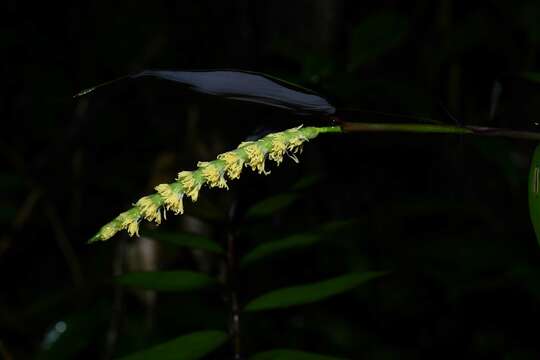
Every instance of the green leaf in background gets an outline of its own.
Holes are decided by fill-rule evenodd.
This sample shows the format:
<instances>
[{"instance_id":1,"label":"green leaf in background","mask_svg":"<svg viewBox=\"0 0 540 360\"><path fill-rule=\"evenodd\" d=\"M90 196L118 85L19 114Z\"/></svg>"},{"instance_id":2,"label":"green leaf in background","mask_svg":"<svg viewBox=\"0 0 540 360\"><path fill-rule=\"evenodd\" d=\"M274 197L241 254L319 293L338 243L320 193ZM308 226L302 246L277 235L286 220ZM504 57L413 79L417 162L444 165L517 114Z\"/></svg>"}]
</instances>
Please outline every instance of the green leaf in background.
<instances>
[{"instance_id":1,"label":"green leaf in background","mask_svg":"<svg viewBox=\"0 0 540 360\"><path fill-rule=\"evenodd\" d=\"M188 233L186 232L176 232L154 231L145 231L144 235L169 244L191 248L197 249L201 249L213 252L219 253L223 253L223 248L217 243L213 241L202 235Z\"/></svg>"},{"instance_id":2,"label":"green leaf in background","mask_svg":"<svg viewBox=\"0 0 540 360\"><path fill-rule=\"evenodd\" d=\"M532 223L536 234L537 240L540 245L540 145L537 145L533 155L530 167L528 190L529 210Z\"/></svg>"},{"instance_id":3,"label":"green leaf in background","mask_svg":"<svg viewBox=\"0 0 540 360\"><path fill-rule=\"evenodd\" d=\"M126 286L134 287L151 290L164 291L187 292L204 288L216 284L216 280L204 274L190 271L158 271L154 272L132 272L115 278L115 281Z\"/></svg>"},{"instance_id":4,"label":"green leaf in background","mask_svg":"<svg viewBox=\"0 0 540 360\"><path fill-rule=\"evenodd\" d=\"M149 359L156 360L178 360L176 359L188 360L199 359L213 351L226 342L228 336L225 332L219 331L201 331L179 337L175 339L136 353L121 358L118 360L145 360Z\"/></svg>"},{"instance_id":5,"label":"green leaf in background","mask_svg":"<svg viewBox=\"0 0 540 360\"><path fill-rule=\"evenodd\" d=\"M242 267L258 261L268 256L274 255L289 250L307 247L315 244L332 234L354 223L356 220L339 220L326 223L318 227L316 231L291 235L281 239L262 243L254 248L241 259L240 264Z\"/></svg>"},{"instance_id":6,"label":"green leaf in background","mask_svg":"<svg viewBox=\"0 0 540 360\"><path fill-rule=\"evenodd\" d=\"M246 305L245 311L257 311L281 308L317 302L352 289L366 282L387 274L387 272L366 272L362 273L352 273L316 283L285 288L276 290L261 296L255 299Z\"/></svg>"},{"instance_id":7,"label":"green leaf in background","mask_svg":"<svg viewBox=\"0 0 540 360\"><path fill-rule=\"evenodd\" d=\"M257 203L250 208L247 212L246 217L262 217L266 216L271 215L287 207L297 200L298 195L293 193L286 193L273 196L265 199Z\"/></svg>"},{"instance_id":8,"label":"green leaf in background","mask_svg":"<svg viewBox=\"0 0 540 360\"><path fill-rule=\"evenodd\" d=\"M319 227L320 231L326 235L328 235L343 229L356 223L359 220L353 219L349 219L347 220L337 220L328 222L324 224L323 224Z\"/></svg>"},{"instance_id":9,"label":"green leaf in background","mask_svg":"<svg viewBox=\"0 0 540 360\"><path fill-rule=\"evenodd\" d=\"M540 73L535 73L530 72L526 73L522 73L521 76L521 77L532 82L540 83Z\"/></svg>"},{"instance_id":10,"label":"green leaf in background","mask_svg":"<svg viewBox=\"0 0 540 360\"><path fill-rule=\"evenodd\" d=\"M308 175L304 177L303 177L294 184L291 188L291 189L296 191L303 190L312 186L316 184L322 180L324 178L320 175Z\"/></svg>"},{"instance_id":11,"label":"green leaf in background","mask_svg":"<svg viewBox=\"0 0 540 360\"><path fill-rule=\"evenodd\" d=\"M322 236L318 234L305 233L303 234L292 235L280 240L273 241L264 243L256 247L241 259L240 266L245 266L261 259L267 256L291 249L305 247L314 244L320 240Z\"/></svg>"},{"instance_id":12,"label":"green leaf in background","mask_svg":"<svg viewBox=\"0 0 540 360\"><path fill-rule=\"evenodd\" d=\"M340 358L331 356L323 355L312 353L295 350L283 349L276 349L259 353L251 357L250 360L287 360L291 359L298 360L344 360L344 358Z\"/></svg>"},{"instance_id":13,"label":"green leaf in background","mask_svg":"<svg viewBox=\"0 0 540 360\"><path fill-rule=\"evenodd\" d=\"M406 17L397 13L391 12L386 12L368 17L353 29L351 44L351 57L349 63L349 70L353 71L365 63L372 61L399 45L408 30L409 25Z\"/></svg>"}]
</instances>

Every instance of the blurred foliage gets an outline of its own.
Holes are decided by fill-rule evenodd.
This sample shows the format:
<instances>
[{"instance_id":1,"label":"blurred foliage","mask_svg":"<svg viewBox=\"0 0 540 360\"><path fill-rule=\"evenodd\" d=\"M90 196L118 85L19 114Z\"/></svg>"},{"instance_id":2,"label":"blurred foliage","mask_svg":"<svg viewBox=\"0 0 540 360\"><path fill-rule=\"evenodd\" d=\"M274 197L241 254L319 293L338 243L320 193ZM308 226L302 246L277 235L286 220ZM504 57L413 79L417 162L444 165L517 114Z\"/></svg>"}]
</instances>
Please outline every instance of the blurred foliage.
<instances>
[{"instance_id":1,"label":"blurred foliage","mask_svg":"<svg viewBox=\"0 0 540 360\"><path fill-rule=\"evenodd\" d=\"M530 216L537 239L540 245L540 146L537 146L535 150L531 161L531 165L529 175L528 194L529 192L529 206Z\"/></svg>"},{"instance_id":2,"label":"blurred foliage","mask_svg":"<svg viewBox=\"0 0 540 360\"><path fill-rule=\"evenodd\" d=\"M89 247L85 242L98 227L159 183L170 181L178 172L233 147L251 135L316 121L275 110L187 95L166 83L147 81L129 83L74 102L71 96L83 88L142 69L240 68L266 72L315 89L333 100L346 120L412 122L417 120L384 115L394 113L451 122L537 131L540 116L539 1L339 1L113 2L74 3L60 7L48 3L26 4L10 0L4 3L1 117L0 154L4 165L0 171L0 285L0 357L5 359L218 358L231 358L231 342L226 333L230 306L225 284L227 241L233 235L241 263L236 281L240 307L272 295L272 304L299 305L241 313L242 354L255 359L305 358L398 359L538 359L540 350L534 329L540 321L540 254L527 209L527 175L536 143L442 135L361 134L321 138L306 145L299 164L281 164L267 177L245 176L227 191L208 190L195 206L186 202L186 215L169 219L159 230L145 227L139 240L121 238ZM385 276L360 284L363 274L389 270Z\"/></svg>"},{"instance_id":3,"label":"blurred foliage","mask_svg":"<svg viewBox=\"0 0 540 360\"><path fill-rule=\"evenodd\" d=\"M191 359L199 359L224 343L227 339L227 334L220 331L204 331L182 336L166 343L158 345L149 349L130 355L121 358L122 360L161 359L167 360L182 359L190 360Z\"/></svg>"}]
</instances>

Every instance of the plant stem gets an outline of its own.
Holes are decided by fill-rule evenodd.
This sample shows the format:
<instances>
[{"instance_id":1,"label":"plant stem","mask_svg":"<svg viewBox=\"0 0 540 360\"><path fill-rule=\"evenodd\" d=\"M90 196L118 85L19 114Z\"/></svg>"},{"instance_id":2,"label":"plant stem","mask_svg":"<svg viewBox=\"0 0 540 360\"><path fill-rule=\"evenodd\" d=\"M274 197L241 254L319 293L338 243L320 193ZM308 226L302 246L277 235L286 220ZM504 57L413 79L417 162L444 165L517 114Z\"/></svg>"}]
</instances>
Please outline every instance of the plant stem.
<instances>
[{"instance_id":1,"label":"plant stem","mask_svg":"<svg viewBox=\"0 0 540 360\"><path fill-rule=\"evenodd\" d=\"M487 127L471 126L465 126L463 127L447 125L421 124L407 123L403 124L391 123L367 123L341 122L340 125L343 133L360 132L400 132L423 133L459 134L486 136L503 137L519 139L540 140L540 133L525 131L517 131L508 129Z\"/></svg>"},{"instance_id":2,"label":"plant stem","mask_svg":"<svg viewBox=\"0 0 540 360\"><path fill-rule=\"evenodd\" d=\"M240 326L240 310L237 295L237 267L234 230L230 229L227 235L228 250L227 255L227 281L229 289L230 313L230 320L229 329L231 337L233 343L234 359L237 360L241 359L241 349Z\"/></svg>"}]
</instances>

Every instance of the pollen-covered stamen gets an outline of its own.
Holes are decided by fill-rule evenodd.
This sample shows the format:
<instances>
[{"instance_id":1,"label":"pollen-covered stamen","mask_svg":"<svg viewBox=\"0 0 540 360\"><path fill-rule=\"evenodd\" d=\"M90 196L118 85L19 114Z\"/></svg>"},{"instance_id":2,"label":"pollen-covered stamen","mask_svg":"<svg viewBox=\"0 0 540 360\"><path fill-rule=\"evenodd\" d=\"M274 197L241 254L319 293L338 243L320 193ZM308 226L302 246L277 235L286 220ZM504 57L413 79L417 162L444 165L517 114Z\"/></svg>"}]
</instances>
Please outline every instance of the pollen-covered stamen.
<instances>
[{"instance_id":1,"label":"pollen-covered stamen","mask_svg":"<svg viewBox=\"0 0 540 360\"><path fill-rule=\"evenodd\" d=\"M286 149L287 154L291 159L297 163L299 163L299 158L298 160L297 154L301 154L303 150L303 144L310 139L304 135L298 128L286 131L290 136L287 145L287 151Z\"/></svg>"},{"instance_id":2,"label":"pollen-covered stamen","mask_svg":"<svg viewBox=\"0 0 540 360\"><path fill-rule=\"evenodd\" d=\"M117 218L121 225L121 228L126 230L131 237L135 235L139 236L139 232L140 212L138 208L134 208L120 214Z\"/></svg>"},{"instance_id":3,"label":"pollen-covered stamen","mask_svg":"<svg viewBox=\"0 0 540 360\"><path fill-rule=\"evenodd\" d=\"M239 179L244 163L244 161L240 155L238 150L236 151L231 151L218 155L218 159L225 162L225 168L227 176L231 179Z\"/></svg>"},{"instance_id":4,"label":"pollen-covered stamen","mask_svg":"<svg viewBox=\"0 0 540 360\"><path fill-rule=\"evenodd\" d=\"M287 150L287 140L286 136L282 133L272 134L268 136L271 141L271 149L268 156L269 158L277 163L277 165L280 165Z\"/></svg>"},{"instance_id":5,"label":"pollen-covered stamen","mask_svg":"<svg viewBox=\"0 0 540 360\"><path fill-rule=\"evenodd\" d=\"M303 145L304 142L308 141L308 138L303 135L304 134L298 133L300 134L295 134L289 138L289 140L287 146L287 150L296 152L295 150Z\"/></svg>"},{"instance_id":6,"label":"pollen-covered stamen","mask_svg":"<svg viewBox=\"0 0 540 360\"><path fill-rule=\"evenodd\" d=\"M220 160L210 162L200 162L196 165L201 169L202 175L206 181L207 184L211 187L228 188L227 184L224 178L225 168L225 164Z\"/></svg>"},{"instance_id":7,"label":"pollen-covered stamen","mask_svg":"<svg viewBox=\"0 0 540 360\"><path fill-rule=\"evenodd\" d=\"M271 172L265 170L265 158L267 150L261 146L256 142L244 142L239 145L239 147L246 152L248 158L245 165L250 167L254 171L258 171L259 174L263 174L267 175Z\"/></svg>"},{"instance_id":8,"label":"pollen-covered stamen","mask_svg":"<svg viewBox=\"0 0 540 360\"><path fill-rule=\"evenodd\" d=\"M184 190L186 195L191 198L193 202L197 202L199 192L202 186L203 181L194 174L197 172L187 171L183 171L178 174L177 179L181 184Z\"/></svg>"},{"instance_id":9,"label":"pollen-covered stamen","mask_svg":"<svg viewBox=\"0 0 540 360\"><path fill-rule=\"evenodd\" d=\"M155 187L155 189L159 194L163 200L165 208L172 211L177 215L179 214L183 214L184 210L183 205L183 198L182 185L179 183L174 183L170 184L161 184Z\"/></svg>"},{"instance_id":10,"label":"pollen-covered stamen","mask_svg":"<svg viewBox=\"0 0 540 360\"><path fill-rule=\"evenodd\" d=\"M139 209L141 214L146 220L150 221L154 221L158 224L161 224L162 217L161 213L160 208L162 204L161 197L158 195L149 195L151 196L146 196L142 198L137 201L136 205Z\"/></svg>"},{"instance_id":11,"label":"pollen-covered stamen","mask_svg":"<svg viewBox=\"0 0 540 360\"><path fill-rule=\"evenodd\" d=\"M135 234L138 238L140 236L139 233L139 220L129 223L129 224L127 227L127 231L129 235L129 236L133 237Z\"/></svg>"}]
</instances>

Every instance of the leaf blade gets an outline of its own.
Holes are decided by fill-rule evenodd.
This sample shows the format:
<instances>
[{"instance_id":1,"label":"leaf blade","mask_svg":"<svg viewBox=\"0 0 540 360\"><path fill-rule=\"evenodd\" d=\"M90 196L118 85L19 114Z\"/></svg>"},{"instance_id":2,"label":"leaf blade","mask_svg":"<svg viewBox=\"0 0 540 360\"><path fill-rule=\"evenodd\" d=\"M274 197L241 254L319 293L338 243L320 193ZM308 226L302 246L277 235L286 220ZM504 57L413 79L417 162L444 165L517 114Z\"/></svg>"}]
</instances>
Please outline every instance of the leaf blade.
<instances>
[{"instance_id":1,"label":"leaf blade","mask_svg":"<svg viewBox=\"0 0 540 360\"><path fill-rule=\"evenodd\" d=\"M291 188L293 191L297 191L304 190L308 188L313 186L322 181L323 177L322 175L308 175L298 180Z\"/></svg>"},{"instance_id":2,"label":"leaf blade","mask_svg":"<svg viewBox=\"0 0 540 360\"><path fill-rule=\"evenodd\" d=\"M133 272L116 277L115 281L120 284L126 286L140 288L148 290L183 292L187 292L197 290L208 287L217 283L216 280L204 274L190 271L157 271L153 272Z\"/></svg>"},{"instance_id":3,"label":"leaf blade","mask_svg":"<svg viewBox=\"0 0 540 360\"><path fill-rule=\"evenodd\" d=\"M302 351L289 349L275 349L255 354L249 360L286 360L290 359L301 360L344 360L344 358L340 358L332 356L325 355Z\"/></svg>"},{"instance_id":4,"label":"leaf blade","mask_svg":"<svg viewBox=\"0 0 540 360\"><path fill-rule=\"evenodd\" d=\"M521 77L531 82L538 83L540 83L540 73L531 72L521 73Z\"/></svg>"},{"instance_id":5,"label":"leaf blade","mask_svg":"<svg viewBox=\"0 0 540 360\"><path fill-rule=\"evenodd\" d=\"M282 239L264 243L256 247L243 257L240 263L241 266L245 266L255 262L267 256L273 255L290 249L306 247L316 243L322 238L321 234L308 234L298 234L289 236Z\"/></svg>"},{"instance_id":6,"label":"leaf blade","mask_svg":"<svg viewBox=\"0 0 540 360\"><path fill-rule=\"evenodd\" d=\"M540 246L540 145L536 146L531 162L529 175L528 192L529 208L529 212L531 220L536 236L537 240Z\"/></svg>"},{"instance_id":7,"label":"leaf blade","mask_svg":"<svg viewBox=\"0 0 540 360\"><path fill-rule=\"evenodd\" d=\"M250 218L258 217L262 217L271 215L287 207L293 203L298 199L299 195L294 193L285 193L272 196L262 200L254 205L247 211L246 216Z\"/></svg>"},{"instance_id":8,"label":"leaf blade","mask_svg":"<svg viewBox=\"0 0 540 360\"><path fill-rule=\"evenodd\" d=\"M339 231L354 223L357 220L338 220L328 222L321 225L314 231L289 235L282 239L275 240L258 245L245 255L243 257L240 262L240 266L247 266L265 257L281 253L282 252L299 248L304 248L315 244L327 238L334 233Z\"/></svg>"},{"instance_id":9,"label":"leaf blade","mask_svg":"<svg viewBox=\"0 0 540 360\"><path fill-rule=\"evenodd\" d=\"M388 272L365 272L361 273L353 273L344 275L315 283L284 288L272 291L257 298L248 303L244 310L248 312L267 310L287 307L317 302L352 289L357 286L368 281L385 275Z\"/></svg>"},{"instance_id":10,"label":"leaf blade","mask_svg":"<svg viewBox=\"0 0 540 360\"><path fill-rule=\"evenodd\" d=\"M172 340L124 357L117 360L143 360L147 359L160 360L171 360L182 359L191 360L198 359L206 355L215 350L223 344L227 340L228 336L225 332L213 330L201 331L181 336Z\"/></svg>"}]
</instances>

